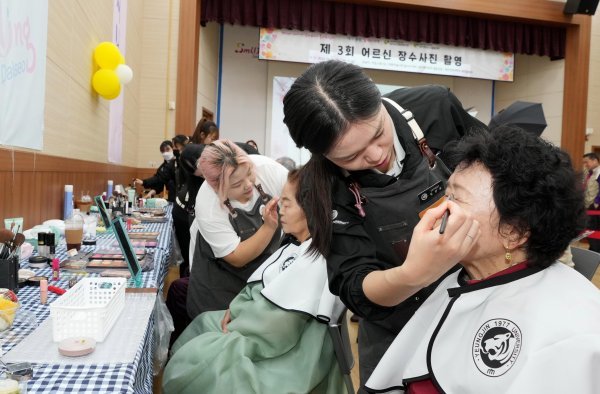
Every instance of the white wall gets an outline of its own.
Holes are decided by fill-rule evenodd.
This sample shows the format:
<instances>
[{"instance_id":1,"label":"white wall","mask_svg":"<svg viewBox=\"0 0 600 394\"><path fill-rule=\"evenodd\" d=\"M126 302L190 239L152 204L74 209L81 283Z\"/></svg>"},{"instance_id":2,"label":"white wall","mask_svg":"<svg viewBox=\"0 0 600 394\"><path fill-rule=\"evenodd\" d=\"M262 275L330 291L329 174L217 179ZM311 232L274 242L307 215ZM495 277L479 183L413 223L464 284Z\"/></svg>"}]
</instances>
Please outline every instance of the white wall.
<instances>
[{"instance_id":1,"label":"white wall","mask_svg":"<svg viewBox=\"0 0 600 394\"><path fill-rule=\"evenodd\" d=\"M217 106L218 73L219 57L219 45L220 39L219 37L220 25L216 23L208 23L206 27L200 27L199 47L198 78L196 118L198 122L202 117L202 109L205 108L213 113L215 121L217 114L216 112ZM183 131L183 134L192 135L194 130L189 131Z\"/></svg>"},{"instance_id":2,"label":"white wall","mask_svg":"<svg viewBox=\"0 0 600 394\"><path fill-rule=\"evenodd\" d=\"M266 125L267 95L268 84L267 77L267 62L258 60L258 51L259 29L255 27L234 26L226 25L224 29L224 35L222 59L221 94L219 121L220 137L243 142L249 139L253 139L257 142L260 151L264 154Z\"/></svg>"},{"instance_id":3,"label":"white wall","mask_svg":"<svg viewBox=\"0 0 600 394\"><path fill-rule=\"evenodd\" d=\"M498 112L517 100L542 103L548 126L541 136L559 147L561 143L563 94L564 90L564 60L551 61L548 57L544 57L532 55L515 55L514 82L496 82L496 93L495 110Z\"/></svg>"}]
</instances>

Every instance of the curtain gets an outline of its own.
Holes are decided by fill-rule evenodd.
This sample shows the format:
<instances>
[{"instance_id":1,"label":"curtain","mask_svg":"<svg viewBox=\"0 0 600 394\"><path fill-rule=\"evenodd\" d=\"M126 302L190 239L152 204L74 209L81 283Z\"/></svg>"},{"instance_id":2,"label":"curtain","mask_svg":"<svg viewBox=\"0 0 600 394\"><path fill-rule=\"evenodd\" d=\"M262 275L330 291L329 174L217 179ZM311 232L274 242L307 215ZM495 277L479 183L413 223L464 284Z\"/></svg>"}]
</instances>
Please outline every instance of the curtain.
<instances>
[{"instance_id":1,"label":"curtain","mask_svg":"<svg viewBox=\"0 0 600 394\"><path fill-rule=\"evenodd\" d=\"M522 23L492 20L470 17L355 4L347 4L322 0L201 0L201 25L212 22L327 33L364 37L373 37L432 43L533 55L548 56L554 59L564 58L566 32L564 28Z\"/></svg>"}]
</instances>

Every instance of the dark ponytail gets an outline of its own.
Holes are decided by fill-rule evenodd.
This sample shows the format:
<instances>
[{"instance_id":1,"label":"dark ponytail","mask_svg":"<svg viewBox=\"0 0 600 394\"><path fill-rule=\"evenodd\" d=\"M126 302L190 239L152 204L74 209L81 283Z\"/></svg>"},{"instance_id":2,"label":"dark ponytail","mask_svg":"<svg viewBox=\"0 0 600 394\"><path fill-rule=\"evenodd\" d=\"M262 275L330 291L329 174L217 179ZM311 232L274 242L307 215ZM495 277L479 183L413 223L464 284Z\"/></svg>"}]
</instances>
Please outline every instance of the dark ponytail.
<instances>
[{"instance_id":1,"label":"dark ponytail","mask_svg":"<svg viewBox=\"0 0 600 394\"><path fill-rule=\"evenodd\" d=\"M329 253L332 236L332 186L334 178L340 176L340 169L323 156L329 152L339 138L347 131L351 124L356 123L372 118L381 108L381 95L377 87L360 67L339 61L333 60L315 64L309 67L294 83L283 99L284 111L284 122L288 128L291 136L298 147L304 147L312 153L312 157L302 169L302 179L300 183L302 190L302 199L298 201L304 209L312 238L311 251L318 251L326 257Z\"/></svg>"},{"instance_id":2,"label":"dark ponytail","mask_svg":"<svg viewBox=\"0 0 600 394\"><path fill-rule=\"evenodd\" d=\"M328 160L320 155L313 155L309 161L300 169L300 186L298 203L302 206L306 216L310 233L312 238L311 244L309 248L309 252L318 252L327 257L329 253L332 236L332 188L333 180L339 170Z\"/></svg>"}]
</instances>

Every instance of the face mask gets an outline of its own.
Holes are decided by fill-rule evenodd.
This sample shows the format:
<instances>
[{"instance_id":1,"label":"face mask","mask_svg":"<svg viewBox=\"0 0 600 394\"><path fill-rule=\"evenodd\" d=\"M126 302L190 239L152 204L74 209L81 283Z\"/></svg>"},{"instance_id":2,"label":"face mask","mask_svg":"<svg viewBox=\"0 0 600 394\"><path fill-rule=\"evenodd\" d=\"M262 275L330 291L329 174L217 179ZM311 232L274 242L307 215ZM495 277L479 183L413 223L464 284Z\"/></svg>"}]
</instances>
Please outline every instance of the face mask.
<instances>
[{"instance_id":1,"label":"face mask","mask_svg":"<svg viewBox=\"0 0 600 394\"><path fill-rule=\"evenodd\" d=\"M173 153L176 158L179 158L180 156L180 151L176 149L176 150L173 151Z\"/></svg>"},{"instance_id":2,"label":"face mask","mask_svg":"<svg viewBox=\"0 0 600 394\"><path fill-rule=\"evenodd\" d=\"M163 152L162 155L164 159L164 160L169 161L174 158L173 152L169 151L167 152Z\"/></svg>"}]
</instances>

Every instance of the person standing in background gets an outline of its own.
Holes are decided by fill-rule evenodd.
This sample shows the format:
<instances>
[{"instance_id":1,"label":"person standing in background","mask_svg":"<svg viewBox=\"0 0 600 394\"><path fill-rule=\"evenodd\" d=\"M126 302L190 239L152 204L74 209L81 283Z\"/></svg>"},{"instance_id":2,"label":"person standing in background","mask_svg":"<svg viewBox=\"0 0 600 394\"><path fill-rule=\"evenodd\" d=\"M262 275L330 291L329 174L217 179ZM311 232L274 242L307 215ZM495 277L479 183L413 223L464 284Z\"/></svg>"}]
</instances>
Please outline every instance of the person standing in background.
<instances>
[{"instance_id":1,"label":"person standing in background","mask_svg":"<svg viewBox=\"0 0 600 394\"><path fill-rule=\"evenodd\" d=\"M188 143L189 139L186 135L178 135L173 138L175 160L176 194L175 202L172 213L176 238L179 245L183 261L179 268L181 278L189 276L189 255L190 233L190 225L189 214L186 208L185 202L188 195L188 176L182 167L181 158L181 154Z\"/></svg>"},{"instance_id":2,"label":"person standing in background","mask_svg":"<svg viewBox=\"0 0 600 394\"><path fill-rule=\"evenodd\" d=\"M586 153L583 157L583 164L586 171L584 175L583 183L584 193L584 200L586 209L591 210L597 210L600 205L600 189L598 181L598 178L600 174L600 164L598 155L592 152L590 153ZM600 216L596 215L588 215L588 219L587 228L591 230L600 230ZM600 239L588 238L589 245L589 249L600 253Z\"/></svg>"},{"instance_id":3,"label":"person standing in background","mask_svg":"<svg viewBox=\"0 0 600 394\"><path fill-rule=\"evenodd\" d=\"M145 189L152 189L143 197L147 198L151 198L162 192L165 186L167 187L168 196L167 200L174 203L176 195L175 168L175 157L173 151L173 144L170 140L166 140L161 143L159 148L164 161L159 167L156 172L152 177L143 180L139 179L134 180L134 185L142 185Z\"/></svg>"},{"instance_id":4,"label":"person standing in background","mask_svg":"<svg viewBox=\"0 0 600 394\"><path fill-rule=\"evenodd\" d=\"M198 122L195 130L190 142L197 144L203 144L207 145L214 141L219 139L219 130L216 124L213 122L204 118Z\"/></svg>"},{"instance_id":5,"label":"person standing in background","mask_svg":"<svg viewBox=\"0 0 600 394\"><path fill-rule=\"evenodd\" d=\"M250 145L251 146L257 150L257 152L259 152L257 143L253 140L251 139L247 141L246 140L246 144Z\"/></svg>"}]
</instances>

